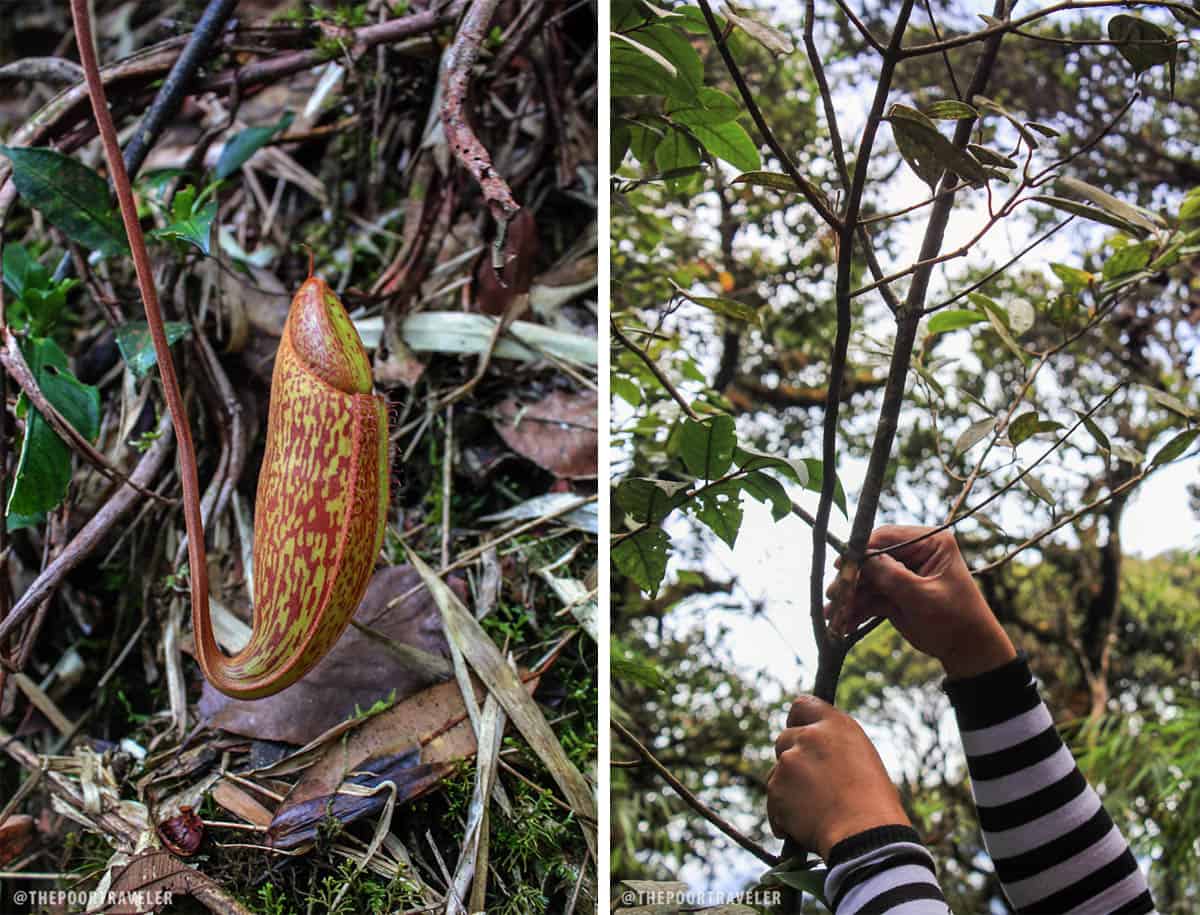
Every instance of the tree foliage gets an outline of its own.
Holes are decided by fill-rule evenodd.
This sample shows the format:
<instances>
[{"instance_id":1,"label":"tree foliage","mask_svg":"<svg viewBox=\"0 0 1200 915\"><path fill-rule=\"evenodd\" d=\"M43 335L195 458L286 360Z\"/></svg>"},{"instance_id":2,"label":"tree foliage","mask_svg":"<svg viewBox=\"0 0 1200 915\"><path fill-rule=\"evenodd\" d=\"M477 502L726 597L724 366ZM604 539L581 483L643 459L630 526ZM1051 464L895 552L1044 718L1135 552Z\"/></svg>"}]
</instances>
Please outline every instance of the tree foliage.
<instances>
[{"instance_id":1,"label":"tree foliage","mask_svg":"<svg viewBox=\"0 0 1200 915\"><path fill-rule=\"evenodd\" d=\"M803 16L738 9L725 19L689 5L614 4L613 291L614 655L639 675L614 678L614 713L704 802L767 847L762 792L789 685L747 664L735 640L779 610L747 598L743 583L718 570L746 518L743 496L814 524L815 576L796 568L790 602L813 603L818 682L900 748L904 801L936 853L955 910L982 911L1001 897L982 849L935 664L909 650L888 627L852 636L848 654L826 641L818 597L827 581L821 548L861 558L865 535L879 520L953 526L995 612L1031 658L1057 717L1139 850L1172 863L1151 869L1161 911L1187 911L1196 851L1165 826L1150 790L1195 779L1194 754L1178 741L1183 726L1138 730L1138 721L1185 721L1200 690L1198 659L1182 648L1190 605L1183 581L1196 572L1187 554L1135 560L1121 546L1122 517L1143 482L1197 451L1196 336L1200 242L1194 43L1200 19L1182 4L1115 5L1051 16L1036 9L980 17L962 4L806 4ZM646 768L631 764L614 772L614 876L674 877L689 860L754 877L755 864L700 820ZM731 155L687 121L694 110L751 136L759 163ZM1158 747L1178 746L1181 765L1111 784L1133 761L1141 732ZM827 537L827 511L851 521L848 544Z\"/></svg>"}]
</instances>

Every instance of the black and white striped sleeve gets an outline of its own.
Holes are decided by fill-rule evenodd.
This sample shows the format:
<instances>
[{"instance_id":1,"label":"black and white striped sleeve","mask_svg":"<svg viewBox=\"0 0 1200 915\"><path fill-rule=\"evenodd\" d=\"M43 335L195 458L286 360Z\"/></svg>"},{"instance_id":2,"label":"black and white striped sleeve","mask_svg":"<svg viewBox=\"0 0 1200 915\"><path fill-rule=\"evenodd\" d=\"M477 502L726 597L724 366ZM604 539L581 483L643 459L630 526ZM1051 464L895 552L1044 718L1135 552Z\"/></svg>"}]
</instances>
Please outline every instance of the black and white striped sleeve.
<instances>
[{"instance_id":1,"label":"black and white striped sleeve","mask_svg":"<svg viewBox=\"0 0 1200 915\"><path fill-rule=\"evenodd\" d=\"M1155 910L1148 886L1128 845L1078 768L1058 734L1023 656L999 668L975 677L946 682L944 687L954 707L965 751L984 842L1009 901L1018 912L1033 915L1145 915Z\"/></svg>"},{"instance_id":2,"label":"black and white striped sleeve","mask_svg":"<svg viewBox=\"0 0 1200 915\"><path fill-rule=\"evenodd\" d=\"M845 839L833 847L826 862L829 868L825 883L825 897L837 915L950 915L936 878L933 859L910 826L894 825L874 828Z\"/></svg>"}]
</instances>

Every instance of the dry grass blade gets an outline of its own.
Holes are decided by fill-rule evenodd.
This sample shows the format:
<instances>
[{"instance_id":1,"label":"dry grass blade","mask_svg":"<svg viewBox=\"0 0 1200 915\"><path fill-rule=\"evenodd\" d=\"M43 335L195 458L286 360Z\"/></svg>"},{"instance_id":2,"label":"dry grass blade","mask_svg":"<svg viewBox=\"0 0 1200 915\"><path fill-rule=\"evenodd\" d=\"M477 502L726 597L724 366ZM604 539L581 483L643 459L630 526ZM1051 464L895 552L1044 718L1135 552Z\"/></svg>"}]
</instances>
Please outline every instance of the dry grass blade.
<instances>
[{"instance_id":1,"label":"dry grass blade","mask_svg":"<svg viewBox=\"0 0 1200 915\"><path fill-rule=\"evenodd\" d=\"M538 705L528 694L491 639L452 591L419 556L409 550L410 563L416 568L441 610L449 638L457 643L477 673L503 707L556 782L573 810L580 818L584 837L594 855L596 848L596 805L592 790L580 772L569 759Z\"/></svg>"},{"instance_id":2,"label":"dry grass blade","mask_svg":"<svg viewBox=\"0 0 1200 915\"><path fill-rule=\"evenodd\" d=\"M486 836L489 804L498 769L498 760L506 719L503 711L495 695L489 693L482 714L478 744L475 786L470 804L462 849L449 896L447 913L476 911L475 905L465 906L468 889L472 888L471 897L483 896L478 884L486 879L487 865Z\"/></svg>"}]
</instances>

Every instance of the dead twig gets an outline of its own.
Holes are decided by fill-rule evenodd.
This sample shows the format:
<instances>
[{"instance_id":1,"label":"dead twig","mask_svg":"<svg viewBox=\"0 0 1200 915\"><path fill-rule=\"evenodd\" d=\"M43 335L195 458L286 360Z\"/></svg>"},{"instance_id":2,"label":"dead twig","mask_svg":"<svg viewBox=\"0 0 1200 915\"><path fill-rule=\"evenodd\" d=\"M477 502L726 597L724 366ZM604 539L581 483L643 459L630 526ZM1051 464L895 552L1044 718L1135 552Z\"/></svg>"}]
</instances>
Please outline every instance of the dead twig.
<instances>
[{"instance_id":1,"label":"dead twig","mask_svg":"<svg viewBox=\"0 0 1200 915\"><path fill-rule=\"evenodd\" d=\"M448 143L457 160L474 177L499 228L496 243L498 248L503 246L504 228L520 209L506 180L494 168L490 154L479 140L469 122L465 110L465 103L471 80L471 73L499 0L473 0L459 28L454 41L444 54L442 64L442 99L441 117Z\"/></svg>"}]
</instances>

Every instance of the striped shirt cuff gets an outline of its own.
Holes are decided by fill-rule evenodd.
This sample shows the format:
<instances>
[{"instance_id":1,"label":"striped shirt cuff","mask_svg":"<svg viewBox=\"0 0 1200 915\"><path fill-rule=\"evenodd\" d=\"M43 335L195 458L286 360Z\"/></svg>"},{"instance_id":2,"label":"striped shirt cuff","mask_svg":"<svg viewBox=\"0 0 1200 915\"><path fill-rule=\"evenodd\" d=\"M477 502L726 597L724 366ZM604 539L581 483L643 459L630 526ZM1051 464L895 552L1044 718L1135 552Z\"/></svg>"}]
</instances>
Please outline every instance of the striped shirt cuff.
<instances>
[{"instance_id":1,"label":"striped shirt cuff","mask_svg":"<svg viewBox=\"0 0 1200 915\"><path fill-rule=\"evenodd\" d=\"M944 683L958 720L983 837L1006 895L1018 913L1152 913L1154 908L1147 885L1128 846L1063 743L1040 695L1024 654L1012 661L978 676Z\"/></svg>"},{"instance_id":2,"label":"striped shirt cuff","mask_svg":"<svg viewBox=\"0 0 1200 915\"><path fill-rule=\"evenodd\" d=\"M825 883L825 895L836 915L950 915L936 878L933 859L911 827L896 825L873 828L841 841L831 849L827 863L829 870Z\"/></svg>"}]
</instances>

